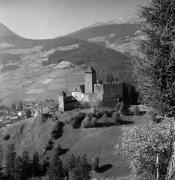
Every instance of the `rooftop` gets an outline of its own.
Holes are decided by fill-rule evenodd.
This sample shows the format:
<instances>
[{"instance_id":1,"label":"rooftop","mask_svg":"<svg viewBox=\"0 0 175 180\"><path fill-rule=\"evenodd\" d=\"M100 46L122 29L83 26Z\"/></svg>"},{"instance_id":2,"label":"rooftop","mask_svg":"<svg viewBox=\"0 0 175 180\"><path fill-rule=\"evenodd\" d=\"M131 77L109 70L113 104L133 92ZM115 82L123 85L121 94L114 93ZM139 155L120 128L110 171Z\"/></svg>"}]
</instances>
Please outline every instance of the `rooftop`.
<instances>
[{"instance_id":1,"label":"rooftop","mask_svg":"<svg viewBox=\"0 0 175 180\"><path fill-rule=\"evenodd\" d=\"M85 70L85 73L96 73L95 69L90 66Z\"/></svg>"}]
</instances>

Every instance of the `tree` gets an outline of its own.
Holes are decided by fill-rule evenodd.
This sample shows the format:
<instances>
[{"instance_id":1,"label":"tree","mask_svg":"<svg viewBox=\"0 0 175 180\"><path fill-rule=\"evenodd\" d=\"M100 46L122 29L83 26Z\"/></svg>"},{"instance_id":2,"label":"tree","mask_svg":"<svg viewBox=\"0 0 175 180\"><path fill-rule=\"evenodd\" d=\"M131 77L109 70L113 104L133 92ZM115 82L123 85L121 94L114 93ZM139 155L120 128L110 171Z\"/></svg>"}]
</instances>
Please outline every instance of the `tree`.
<instances>
[{"instance_id":1,"label":"tree","mask_svg":"<svg viewBox=\"0 0 175 180\"><path fill-rule=\"evenodd\" d=\"M26 111L26 118L30 118L31 116L31 112L28 108Z\"/></svg>"},{"instance_id":2,"label":"tree","mask_svg":"<svg viewBox=\"0 0 175 180\"><path fill-rule=\"evenodd\" d=\"M15 180L22 180L23 178L23 161L21 157L19 156L15 158L14 173Z\"/></svg>"},{"instance_id":3,"label":"tree","mask_svg":"<svg viewBox=\"0 0 175 180\"><path fill-rule=\"evenodd\" d=\"M9 144L11 145L8 145L6 154L5 158L5 162L6 176L10 178L14 176L14 171L15 161L16 155L15 148L14 144Z\"/></svg>"},{"instance_id":4,"label":"tree","mask_svg":"<svg viewBox=\"0 0 175 180\"><path fill-rule=\"evenodd\" d=\"M60 146L58 146L58 149L57 147L54 153L54 155L49 166L48 171L47 173L50 179L55 180L59 179L60 177L64 177L64 171L61 159L59 158L60 152Z\"/></svg>"},{"instance_id":5,"label":"tree","mask_svg":"<svg viewBox=\"0 0 175 180\"><path fill-rule=\"evenodd\" d=\"M156 124L155 124L151 122L149 124L141 125L140 126L126 127L122 136L121 137L121 144L118 149L120 153L130 164L132 168L135 172L139 180L150 180L157 179L155 180L165 179L169 162L171 156L172 142L172 138L171 127L172 123L171 122Z\"/></svg>"},{"instance_id":6,"label":"tree","mask_svg":"<svg viewBox=\"0 0 175 180\"><path fill-rule=\"evenodd\" d=\"M142 55L142 60L144 61L137 62L137 66L138 78L139 89L143 96L143 101L148 105L154 108L159 112L168 116L174 117L175 115L175 61L175 34L174 30L175 20L175 0L153 0L146 6L142 7L140 15L144 20L144 24L143 31L145 35L145 39L140 42L140 51Z\"/></svg>"},{"instance_id":7,"label":"tree","mask_svg":"<svg viewBox=\"0 0 175 180\"><path fill-rule=\"evenodd\" d=\"M17 107L17 110L22 111L23 109L23 103L21 102L20 101Z\"/></svg>"},{"instance_id":8,"label":"tree","mask_svg":"<svg viewBox=\"0 0 175 180\"><path fill-rule=\"evenodd\" d=\"M17 105L13 104L11 106L12 111L15 112L16 112L16 106Z\"/></svg>"},{"instance_id":9,"label":"tree","mask_svg":"<svg viewBox=\"0 0 175 180\"><path fill-rule=\"evenodd\" d=\"M32 167L31 169L31 163L29 155L29 152L28 151L24 151L22 154L22 161L23 165L22 178L25 179L29 178L31 176L32 172L31 173L32 169L31 171Z\"/></svg>"},{"instance_id":10,"label":"tree","mask_svg":"<svg viewBox=\"0 0 175 180\"><path fill-rule=\"evenodd\" d=\"M113 82L115 79L113 74L111 73L109 74L107 74L106 77L106 82Z\"/></svg>"},{"instance_id":11,"label":"tree","mask_svg":"<svg viewBox=\"0 0 175 180\"><path fill-rule=\"evenodd\" d=\"M93 163L92 161L91 169L95 171L98 171L99 165L99 159L100 158L97 157L93 158Z\"/></svg>"},{"instance_id":12,"label":"tree","mask_svg":"<svg viewBox=\"0 0 175 180\"><path fill-rule=\"evenodd\" d=\"M3 174L3 169L2 165L3 161L3 151L1 143L0 146L0 180Z\"/></svg>"},{"instance_id":13,"label":"tree","mask_svg":"<svg viewBox=\"0 0 175 180\"><path fill-rule=\"evenodd\" d=\"M79 156L75 158L75 157L73 154L70 158L67 166L68 166L69 175L69 179L72 180L89 180L90 178L90 172L91 168L87 160L87 157L85 156L81 157Z\"/></svg>"},{"instance_id":14,"label":"tree","mask_svg":"<svg viewBox=\"0 0 175 180\"><path fill-rule=\"evenodd\" d=\"M39 173L40 169L39 156L38 152L36 152L33 154L32 165L32 176L34 177L38 176L38 175L40 172Z\"/></svg>"}]
</instances>

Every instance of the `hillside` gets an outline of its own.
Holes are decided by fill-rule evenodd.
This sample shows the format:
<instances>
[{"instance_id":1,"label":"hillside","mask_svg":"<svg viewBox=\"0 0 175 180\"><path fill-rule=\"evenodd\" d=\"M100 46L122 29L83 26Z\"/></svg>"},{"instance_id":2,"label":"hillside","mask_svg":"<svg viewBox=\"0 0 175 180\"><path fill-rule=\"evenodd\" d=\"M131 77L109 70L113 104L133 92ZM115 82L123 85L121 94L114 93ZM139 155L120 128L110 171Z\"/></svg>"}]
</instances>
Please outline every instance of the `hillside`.
<instances>
[{"instance_id":1,"label":"hillside","mask_svg":"<svg viewBox=\"0 0 175 180\"><path fill-rule=\"evenodd\" d=\"M128 21L120 22L110 21L112 22L102 23L96 23L96 24L80 30L69 35L68 36L83 40L85 40L99 44L104 46L124 53L128 53L133 55L137 53L136 46L137 48L137 40L140 39L144 38L144 37L140 30L141 30L141 26L140 21Z\"/></svg>"},{"instance_id":2,"label":"hillside","mask_svg":"<svg viewBox=\"0 0 175 180\"><path fill-rule=\"evenodd\" d=\"M100 157L100 166L108 165L110 168L96 175L102 177L121 177L130 175L130 170L127 163L117 154L115 154L115 144L118 143L121 132L121 126L116 126L104 128L80 129L73 129L68 124L64 128L63 136L59 139L54 142L54 147L58 144L60 144L62 148L66 150L66 154L63 154L61 157L64 163L69 156L69 155L74 154L77 156L86 154L89 160L92 161L92 158L96 157ZM0 140L5 148L10 143L15 143L15 148L18 154L21 154L25 149L32 155L35 151L39 152L40 157L43 158L50 157L53 153L54 148L50 151L48 151L44 156L44 148L46 147L49 140L51 136L51 131L56 122L52 119L48 119L44 121L42 120L41 116L37 116L39 117L24 120L8 127L0 130ZM11 136L9 140L5 140L2 138L9 134Z\"/></svg>"},{"instance_id":3,"label":"hillside","mask_svg":"<svg viewBox=\"0 0 175 180\"><path fill-rule=\"evenodd\" d=\"M84 64L92 66L96 69L98 78L102 80L103 79L105 79L106 75L110 73L122 80L129 81L130 81L132 77L131 76L132 65L128 57L124 55L119 52L97 45L93 43L83 42L81 42L78 48L70 50L64 51L56 50L53 54L49 55L48 59L49 60L44 62L44 65L48 65L52 63L53 64L61 62L63 59L67 61L70 61L77 65L81 65Z\"/></svg>"},{"instance_id":4,"label":"hillside","mask_svg":"<svg viewBox=\"0 0 175 180\"><path fill-rule=\"evenodd\" d=\"M54 144L51 150L45 151L45 149L48 144L48 142L51 138L51 132L55 124L59 121L64 122L80 112L75 110L76 111L70 111L63 114L56 113L58 118L58 120L51 118L47 118L43 116L39 115L37 117L23 120L7 127L0 129L0 141L3 145L4 151L9 143L14 143L17 154L21 154L21 153L26 150L32 155L36 150L39 154L41 159L49 158L53 155L53 151L55 147L59 144L64 151L64 152L61 156L64 165L69 155L73 154L76 156L81 155L81 156L86 154L90 162L95 157L100 157L100 167L106 167L106 168L94 176L98 177L113 177L117 178L122 177L126 177L130 175L131 171L127 162L122 158L120 154L116 153L116 147L120 142L120 136L124 127L131 126L136 126L142 124L149 123L150 117L148 113L136 117L132 116L128 116L120 115L123 121L123 125L119 124L114 124L110 126L100 126L96 128L92 128L84 129L86 128L74 129L72 128L71 124L65 123L62 136L56 140L52 138L52 141ZM102 119L98 119L98 123L103 123L107 121L103 117ZM91 111L87 109L82 111L87 113ZM5 139L6 135L10 135L10 139ZM108 123L114 121L108 118L107 118Z\"/></svg>"}]
</instances>

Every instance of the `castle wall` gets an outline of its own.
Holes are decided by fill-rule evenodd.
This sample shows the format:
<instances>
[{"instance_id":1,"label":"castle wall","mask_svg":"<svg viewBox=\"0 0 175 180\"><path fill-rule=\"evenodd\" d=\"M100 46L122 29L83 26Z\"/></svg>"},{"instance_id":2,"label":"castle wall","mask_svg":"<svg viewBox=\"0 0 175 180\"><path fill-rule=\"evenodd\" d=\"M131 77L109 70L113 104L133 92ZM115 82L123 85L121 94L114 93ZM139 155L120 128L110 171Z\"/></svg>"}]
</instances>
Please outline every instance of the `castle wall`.
<instances>
[{"instance_id":1,"label":"castle wall","mask_svg":"<svg viewBox=\"0 0 175 180\"><path fill-rule=\"evenodd\" d=\"M94 86L94 93L98 94L98 97L101 97L101 101L105 102L114 101L115 99L122 98L123 96L123 87L122 83L116 82L111 82L113 83L96 84Z\"/></svg>"},{"instance_id":2,"label":"castle wall","mask_svg":"<svg viewBox=\"0 0 175 180\"><path fill-rule=\"evenodd\" d=\"M92 105L99 106L102 101L103 97L102 99L102 94L96 93L89 93L91 94L85 93L84 96L84 102L88 102Z\"/></svg>"},{"instance_id":3,"label":"castle wall","mask_svg":"<svg viewBox=\"0 0 175 180\"><path fill-rule=\"evenodd\" d=\"M121 83L115 82L117 83L113 82L115 83L105 83L104 86L104 100L107 99L113 99L122 98L123 96L123 84Z\"/></svg>"}]
</instances>

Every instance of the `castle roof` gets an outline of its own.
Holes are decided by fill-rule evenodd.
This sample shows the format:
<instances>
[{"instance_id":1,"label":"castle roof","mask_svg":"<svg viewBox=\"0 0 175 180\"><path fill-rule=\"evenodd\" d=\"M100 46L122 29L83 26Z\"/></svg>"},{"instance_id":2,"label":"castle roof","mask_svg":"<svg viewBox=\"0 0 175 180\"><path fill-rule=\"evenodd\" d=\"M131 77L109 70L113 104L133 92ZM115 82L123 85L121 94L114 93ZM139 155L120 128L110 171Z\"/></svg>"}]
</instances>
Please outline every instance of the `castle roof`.
<instances>
[{"instance_id":1,"label":"castle roof","mask_svg":"<svg viewBox=\"0 0 175 180\"><path fill-rule=\"evenodd\" d=\"M85 70L85 73L96 73L95 69L90 66Z\"/></svg>"},{"instance_id":2,"label":"castle roof","mask_svg":"<svg viewBox=\"0 0 175 180\"><path fill-rule=\"evenodd\" d=\"M58 95L61 95L66 96L66 92L61 89L58 90Z\"/></svg>"}]
</instances>

